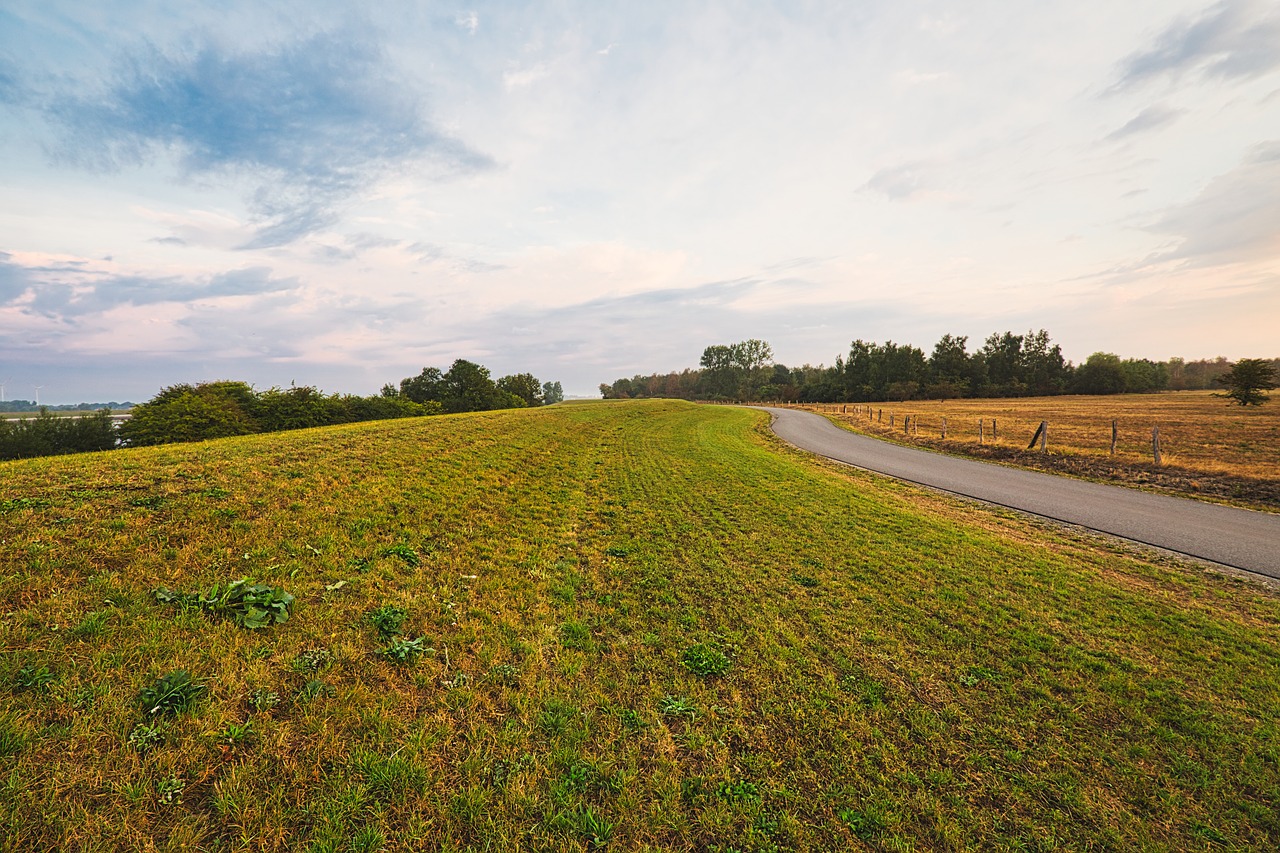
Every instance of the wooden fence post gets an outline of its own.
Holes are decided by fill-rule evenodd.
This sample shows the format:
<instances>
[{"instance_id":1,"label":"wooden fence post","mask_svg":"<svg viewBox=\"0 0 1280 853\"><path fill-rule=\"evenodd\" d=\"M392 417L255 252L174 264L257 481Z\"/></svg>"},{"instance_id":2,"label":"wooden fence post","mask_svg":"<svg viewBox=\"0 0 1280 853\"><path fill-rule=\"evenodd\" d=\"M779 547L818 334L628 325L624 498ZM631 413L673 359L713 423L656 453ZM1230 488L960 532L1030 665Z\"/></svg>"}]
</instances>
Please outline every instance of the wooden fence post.
<instances>
[{"instance_id":1,"label":"wooden fence post","mask_svg":"<svg viewBox=\"0 0 1280 853\"><path fill-rule=\"evenodd\" d=\"M904 435L908 433L910 425L911 419L911 415L905 415L903 423Z\"/></svg>"},{"instance_id":2,"label":"wooden fence post","mask_svg":"<svg viewBox=\"0 0 1280 853\"><path fill-rule=\"evenodd\" d=\"M1114 456L1116 452L1118 433L1117 421L1114 418L1111 423L1111 432L1110 455Z\"/></svg>"},{"instance_id":3,"label":"wooden fence post","mask_svg":"<svg viewBox=\"0 0 1280 853\"><path fill-rule=\"evenodd\" d=\"M1041 446L1041 452L1045 452L1047 441L1047 421L1041 421L1026 449L1033 449L1039 439Z\"/></svg>"},{"instance_id":4,"label":"wooden fence post","mask_svg":"<svg viewBox=\"0 0 1280 853\"><path fill-rule=\"evenodd\" d=\"M941 438L945 440L947 435L947 420L944 416L941 421Z\"/></svg>"},{"instance_id":5,"label":"wooden fence post","mask_svg":"<svg viewBox=\"0 0 1280 853\"><path fill-rule=\"evenodd\" d=\"M992 420L992 427L991 436L994 443L998 440L997 427L997 422L994 417Z\"/></svg>"},{"instance_id":6,"label":"wooden fence post","mask_svg":"<svg viewBox=\"0 0 1280 853\"><path fill-rule=\"evenodd\" d=\"M1159 430L1158 425L1152 427L1152 443L1154 463L1157 468L1162 465L1159 435Z\"/></svg>"},{"instance_id":7,"label":"wooden fence post","mask_svg":"<svg viewBox=\"0 0 1280 853\"><path fill-rule=\"evenodd\" d=\"M984 421L981 417L978 424L979 428L978 436L979 438L979 443L981 446L984 442Z\"/></svg>"},{"instance_id":8,"label":"wooden fence post","mask_svg":"<svg viewBox=\"0 0 1280 853\"><path fill-rule=\"evenodd\" d=\"M891 411L890 418L890 425L892 428L895 424L895 416Z\"/></svg>"},{"instance_id":9,"label":"wooden fence post","mask_svg":"<svg viewBox=\"0 0 1280 853\"><path fill-rule=\"evenodd\" d=\"M883 422L883 410L882 408L878 410L878 413L877 422Z\"/></svg>"}]
</instances>

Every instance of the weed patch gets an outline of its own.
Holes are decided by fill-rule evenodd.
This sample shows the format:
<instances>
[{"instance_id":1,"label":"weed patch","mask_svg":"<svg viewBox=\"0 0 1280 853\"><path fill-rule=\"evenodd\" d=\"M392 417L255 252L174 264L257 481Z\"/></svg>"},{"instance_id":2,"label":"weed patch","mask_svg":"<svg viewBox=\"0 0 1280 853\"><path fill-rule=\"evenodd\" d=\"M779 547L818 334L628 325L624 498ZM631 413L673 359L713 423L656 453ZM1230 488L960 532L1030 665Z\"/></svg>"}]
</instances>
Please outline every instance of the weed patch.
<instances>
[{"instance_id":1,"label":"weed patch","mask_svg":"<svg viewBox=\"0 0 1280 853\"><path fill-rule=\"evenodd\" d=\"M294 596L282 590L266 584L260 584L247 577L223 584L215 584L202 594L177 592L164 588L157 589L154 594L158 602L186 607L196 607L204 611L230 620L242 628L255 629L284 623L289 620L294 602Z\"/></svg>"},{"instance_id":2,"label":"weed patch","mask_svg":"<svg viewBox=\"0 0 1280 853\"><path fill-rule=\"evenodd\" d=\"M137 700L143 711L148 716L177 715L189 709L207 690L205 686L192 680L189 673L183 669L165 675L139 692Z\"/></svg>"},{"instance_id":3,"label":"weed patch","mask_svg":"<svg viewBox=\"0 0 1280 853\"><path fill-rule=\"evenodd\" d=\"M702 644L696 644L686 649L682 656L682 663L690 672L702 677L722 675L730 668L730 661L725 654L713 646Z\"/></svg>"}]
</instances>

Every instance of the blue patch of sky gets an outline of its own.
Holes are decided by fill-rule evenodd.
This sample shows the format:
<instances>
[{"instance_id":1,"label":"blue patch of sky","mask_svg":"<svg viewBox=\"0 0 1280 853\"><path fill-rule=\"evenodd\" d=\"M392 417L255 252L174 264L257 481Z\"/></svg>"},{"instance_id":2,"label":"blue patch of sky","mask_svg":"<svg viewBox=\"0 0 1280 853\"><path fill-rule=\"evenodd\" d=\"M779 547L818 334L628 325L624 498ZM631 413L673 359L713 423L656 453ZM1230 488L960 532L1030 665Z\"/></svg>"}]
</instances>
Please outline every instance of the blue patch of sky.
<instances>
[{"instance_id":1,"label":"blue patch of sky","mask_svg":"<svg viewBox=\"0 0 1280 853\"><path fill-rule=\"evenodd\" d=\"M281 245L334 223L336 206L395 168L425 160L448 173L468 173L491 167L491 159L433 125L418 98L390 71L378 46L368 38L321 34L253 54L232 54L208 44L188 53L168 53L152 46L129 57L102 92L56 94L45 109L60 133L56 152L67 161L92 170L111 171L146 163L160 156L174 156L184 179L245 176L255 187L248 201L262 222L248 249Z\"/></svg>"}]
</instances>

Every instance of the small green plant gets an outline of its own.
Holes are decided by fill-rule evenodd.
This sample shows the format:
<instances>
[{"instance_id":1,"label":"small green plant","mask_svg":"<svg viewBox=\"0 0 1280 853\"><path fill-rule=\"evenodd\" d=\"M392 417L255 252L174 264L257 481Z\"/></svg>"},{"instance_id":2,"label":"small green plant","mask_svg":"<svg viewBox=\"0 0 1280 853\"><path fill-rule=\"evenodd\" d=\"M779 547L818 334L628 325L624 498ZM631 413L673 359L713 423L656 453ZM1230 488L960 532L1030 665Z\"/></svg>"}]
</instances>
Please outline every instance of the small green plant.
<instances>
[{"instance_id":1,"label":"small green plant","mask_svg":"<svg viewBox=\"0 0 1280 853\"><path fill-rule=\"evenodd\" d=\"M163 744L164 740L164 728L157 724L149 724L145 722L138 722L129 733L127 741L131 748L140 754L145 755Z\"/></svg>"},{"instance_id":2,"label":"small green plant","mask_svg":"<svg viewBox=\"0 0 1280 853\"><path fill-rule=\"evenodd\" d=\"M299 690L296 697L298 702L302 704L306 704L320 698L326 698L334 696L336 692L334 688L322 680L318 679L311 679L304 684Z\"/></svg>"},{"instance_id":3,"label":"small green plant","mask_svg":"<svg viewBox=\"0 0 1280 853\"><path fill-rule=\"evenodd\" d=\"M181 805L186 782L175 774L158 780L156 791L158 804L164 806Z\"/></svg>"},{"instance_id":4,"label":"small green plant","mask_svg":"<svg viewBox=\"0 0 1280 853\"><path fill-rule=\"evenodd\" d=\"M249 695L248 702L251 708L257 712L265 712L279 705L281 700L277 692L263 688L256 688Z\"/></svg>"},{"instance_id":5,"label":"small green plant","mask_svg":"<svg viewBox=\"0 0 1280 853\"><path fill-rule=\"evenodd\" d=\"M371 752L359 751L354 755L354 767L363 777L370 793L382 802L404 802L408 794L420 792L427 783L427 772L423 767L413 762L397 756L385 756Z\"/></svg>"},{"instance_id":6,"label":"small green plant","mask_svg":"<svg viewBox=\"0 0 1280 853\"><path fill-rule=\"evenodd\" d=\"M249 742L257 735L252 718L241 724L229 723L215 735L215 742L230 747L235 747Z\"/></svg>"},{"instance_id":7,"label":"small green plant","mask_svg":"<svg viewBox=\"0 0 1280 853\"><path fill-rule=\"evenodd\" d=\"M586 843L589 849L599 849L605 847L611 839L614 829L614 824L588 806L580 806L564 814L567 823Z\"/></svg>"},{"instance_id":8,"label":"small green plant","mask_svg":"<svg viewBox=\"0 0 1280 853\"><path fill-rule=\"evenodd\" d=\"M315 673L332 663L333 655L329 650L320 648L302 650L290 663L290 668L296 673L302 674Z\"/></svg>"},{"instance_id":9,"label":"small green plant","mask_svg":"<svg viewBox=\"0 0 1280 853\"><path fill-rule=\"evenodd\" d=\"M667 695L658 703L659 712L666 716L694 719L697 715L697 709L693 702L687 698Z\"/></svg>"},{"instance_id":10,"label":"small green plant","mask_svg":"<svg viewBox=\"0 0 1280 853\"><path fill-rule=\"evenodd\" d=\"M383 548L381 552L381 556L393 556L398 558L411 568L419 567L421 563L421 559L417 551L405 544L397 544Z\"/></svg>"},{"instance_id":11,"label":"small green plant","mask_svg":"<svg viewBox=\"0 0 1280 853\"><path fill-rule=\"evenodd\" d=\"M186 670L177 670L158 679L139 693L138 701L147 716L165 715L177 715L190 707L207 688L203 685L193 681Z\"/></svg>"},{"instance_id":12,"label":"small green plant","mask_svg":"<svg viewBox=\"0 0 1280 853\"><path fill-rule=\"evenodd\" d=\"M80 622L67 631L68 638L79 639L88 639L99 636L104 633L107 619L110 613L103 611L96 611L86 615Z\"/></svg>"},{"instance_id":13,"label":"small green plant","mask_svg":"<svg viewBox=\"0 0 1280 853\"><path fill-rule=\"evenodd\" d=\"M155 495L151 495L133 499L129 501L130 506L152 510L159 510L164 504L166 500L165 496Z\"/></svg>"},{"instance_id":14,"label":"small green plant","mask_svg":"<svg viewBox=\"0 0 1280 853\"><path fill-rule=\"evenodd\" d=\"M425 646L425 637L419 637L414 639L403 638L395 639L379 652L379 655L385 659L397 664L407 664L412 662L422 655L434 650Z\"/></svg>"},{"instance_id":15,"label":"small green plant","mask_svg":"<svg viewBox=\"0 0 1280 853\"><path fill-rule=\"evenodd\" d=\"M839 811L838 815L856 837L864 841L870 841L883 832L886 827L885 823L879 812L874 809L855 810L855 809L846 808Z\"/></svg>"},{"instance_id":16,"label":"small green plant","mask_svg":"<svg viewBox=\"0 0 1280 853\"><path fill-rule=\"evenodd\" d=\"M366 825L353 835L350 839L346 849L354 853L374 853L383 849L386 843L385 835L377 828L370 825Z\"/></svg>"},{"instance_id":17,"label":"small green plant","mask_svg":"<svg viewBox=\"0 0 1280 853\"><path fill-rule=\"evenodd\" d=\"M31 510L46 508L51 505L48 500L37 498L22 498L0 500L0 514L5 514L13 511L26 509Z\"/></svg>"},{"instance_id":18,"label":"small green plant","mask_svg":"<svg viewBox=\"0 0 1280 853\"><path fill-rule=\"evenodd\" d=\"M386 640L401 633L401 629L408 617L407 610L393 605L382 605L367 613L366 620L371 623L377 631L381 639Z\"/></svg>"},{"instance_id":19,"label":"small green plant","mask_svg":"<svg viewBox=\"0 0 1280 853\"><path fill-rule=\"evenodd\" d=\"M97 703L100 697L106 695L109 691L105 685L92 684L82 686L68 695L67 700L78 710L84 711L93 708Z\"/></svg>"},{"instance_id":20,"label":"small green plant","mask_svg":"<svg viewBox=\"0 0 1280 853\"><path fill-rule=\"evenodd\" d=\"M642 731L650 726L634 709L625 708L618 711L618 715L624 728L630 731L635 732Z\"/></svg>"},{"instance_id":21,"label":"small green plant","mask_svg":"<svg viewBox=\"0 0 1280 853\"><path fill-rule=\"evenodd\" d=\"M21 668L14 676L14 683L17 691L32 691L45 693L49 692L51 684L57 680L57 675L46 666L27 665Z\"/></svg>"},{"instance_id":22,"label":"small green plant","mask_svg":"<svg viewBox=\"0 0 1280 853\"><path fill-rule=\"evenodd\" d=\"M615 774L603 773L590 763L583 761L575 761L566 770L560 782L566 790L578 794L596 795L601 794L618 794L621 790L621 782Z\"/></svg>"},{"instance_id":23,"label":"small green plant","mask_svg":"<svg viewBox=\"0 0 1280 853\"><path fill-rule=\"evenodd\" d=\"M500 664L491 668L486 677L491 682L507 688L519 688L521 671L517 666L510 664Z\"/></svg>"},{"instance_id":24,"label":"small green plant","mask_svg":"<svg viewBox=\"0 0 1280 853\"><path fill-rule=\"evenodd\" d=\"M704 677L722 674L730 668L730 662L725 654L713 646L702 644L697 644L686 649L682 657L682 662L687 669L699 676Z\"/></svg>"},{"instance_id":25,"label":"small green plant","mask_svg":"<svg viewBox=\"0 0 1280 853\"><path fill-rule=\"evenodd\" d=\"M966 687L973 687L984 681L989 681L993 682L1002 680L1001 674L994 670L984 666L976 665L968 667L964 673L960 674L958 679L961 684Z\"/></svg>"},{"instance_id":26,"label":"small green plant","mask_svg":"<svg viewBox=\"0 0 1280 853\"><path fill-rule=\"evenodd\" d=\"M0 757L4 757L18 754L24 748L26 739L9 716L0 716Z\"/></svg>"},{"instance_id":27,"label":"small green plant","mask_svg":"<svg viewBox=\"0 0 1280 853\"><path fill-rule=\"evenodd\" d=\"M819 581L814 577L797 573L792 575L792 579L798 584L807 588L814 588L819 586Z\"/></svg>"},{"instance_id":28,"label":"small green plant","mask_svg":"<svg viewBox=\"0 0 1280 853\"><path fill-rule=\"evenodd\" d=\"M735 782L721 782L716 791L716 796L724 802L735 803L760 804L761 799L758 787L755 783L743 780Z\"/></svg>"},{"instance_id":29,"label":"small green plant","mask_svg":"<svg viewBox=\"0 0 1280 853\"><path fill-rule=\"evenodd\" d=\"M165 588L156 589L154 595L159 602L199 608L207 612L230 619L242 628L254 629L287 622L290 617L295 596L266 584L259 584L249 578L242 578L225 584L215 584L204 594L176 592Z\"/></svg>"},{"instance_id":30,"label":"small green plant","mask_svg":"<svg viewBox=\"0 0 1280 853\"><path fill-rule=\"evenodd\" d=\"M534 766L534 760L532 756L526 753L516 760L496 759L490 766L488 770L490 780L495 787L502 787L519 773Z\"/></svg>"},{"instance_id":31,"label":"small green plant","mask_svg":"<svg viewBox=\"0 0 1280 853\"><path fill-rule=\"evenodd\" d=\"M631 549L626 547L614 546L605 549L605 553L607 556L618 557L626 557L631 553Z\"/></svg>"},{"instance_id":32,"label":"small green plant","mask_svg":"<svg viewBox=\"0 0 1280 853\"><path fill-rule=\"evenodd\" d=\"M231 493L225 489L217 487L212 487L199 492L200 496L203 497L213 499L222 499L228 497Z\"/></svg>"},{"instance_id":33,"label":"small green plant","mask_svg":"<svg viewBox=\"0 0 1280 853\"><path fill-rule=\"evenodd\" d=\"M567 621L560 626L560 642L566 648L589 652L593 646L590 628L586 624L576 621Z\"/></svg>"}]
</instances>

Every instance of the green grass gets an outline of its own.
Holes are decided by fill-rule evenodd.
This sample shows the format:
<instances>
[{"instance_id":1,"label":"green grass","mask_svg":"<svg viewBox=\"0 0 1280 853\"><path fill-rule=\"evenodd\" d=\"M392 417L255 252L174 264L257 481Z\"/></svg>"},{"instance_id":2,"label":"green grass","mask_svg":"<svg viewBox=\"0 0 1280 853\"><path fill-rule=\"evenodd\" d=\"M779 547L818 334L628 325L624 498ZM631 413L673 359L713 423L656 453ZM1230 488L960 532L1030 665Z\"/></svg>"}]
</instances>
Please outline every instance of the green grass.
<instances>
[{"instance_id":1,"label":"green grass","mask_svg":"<svg viewBox=\"0 0 1280 853\"><path fill-rule=\"evenodd\" d=\"M755 411L646 401L385 422L170 447L0 464L0 850L649 850L1276 849L1280 837L1280 602L1255 587L1171 562L1150 563L1111 545L814 461L780 445ZM156 588L201 591L246 576L294 596L289 620L250 628L154 597ZM194 684L170 713L143 714L140 696L180 671Z\"/></svg>"}]
</instances>

